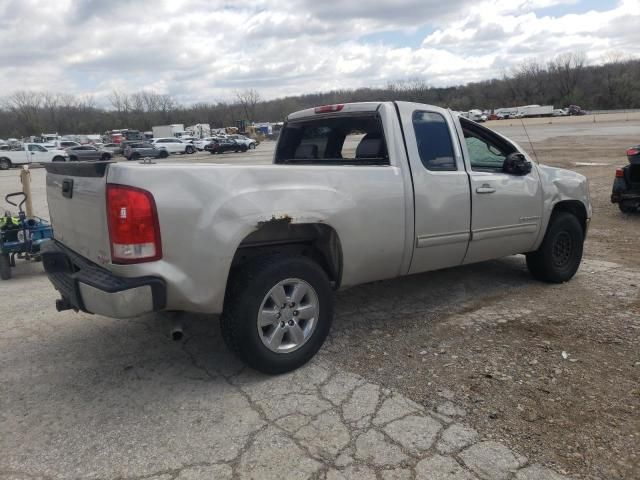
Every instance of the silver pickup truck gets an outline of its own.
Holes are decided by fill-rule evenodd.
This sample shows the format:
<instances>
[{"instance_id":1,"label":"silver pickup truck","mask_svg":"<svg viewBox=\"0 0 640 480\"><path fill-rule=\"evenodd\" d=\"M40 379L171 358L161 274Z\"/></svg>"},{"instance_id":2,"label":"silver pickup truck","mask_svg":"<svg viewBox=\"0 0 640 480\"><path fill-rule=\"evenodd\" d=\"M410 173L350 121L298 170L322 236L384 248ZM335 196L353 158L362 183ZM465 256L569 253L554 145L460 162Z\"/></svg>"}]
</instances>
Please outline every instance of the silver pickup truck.
<instances>
[{"instance_id":1,"label":"silver pickup truck","mask_svg":"<svg viewBox=\"0 0 640 480\"><path fill-rule=\"evenodd\" d=\"M552 283L571 280L581 261L583 244L592 211L586 177L570 171L534 164L517 144L490 130L438 107L404 102L368 102L318 107L290 114L279 137L273 164L245 166L198 163L58 163L47 165L47 197L56 239L43 248L43 262L49 278L61 295L56 308L80 310L122 319L158 311L221 313L221 329L226 343L249 365L264 372L277 373L300 367L318 351L329 331L334 309L333 290L379 280L483 261L515 254L526 254L527 264L534 278Z\"/></svg>"}]
</instances>

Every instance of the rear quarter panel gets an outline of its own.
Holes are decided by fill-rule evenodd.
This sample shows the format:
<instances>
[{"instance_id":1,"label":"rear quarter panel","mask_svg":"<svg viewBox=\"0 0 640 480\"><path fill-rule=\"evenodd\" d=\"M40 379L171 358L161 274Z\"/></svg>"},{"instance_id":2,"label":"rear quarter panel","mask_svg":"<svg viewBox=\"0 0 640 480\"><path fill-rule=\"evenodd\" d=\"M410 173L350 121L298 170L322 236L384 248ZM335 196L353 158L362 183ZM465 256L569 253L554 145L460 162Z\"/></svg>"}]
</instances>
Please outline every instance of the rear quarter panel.
<instances>
[{"instance_id":1,"label":"rear quarter panel","mask_svg":"<svg viewBox=\"0 0 640 480\"><path fill-rule=\"evenodd\" d=\"M342 286L347 286L396 276L402 273L406 226L405 213L405 184L399 168L394 166L331 166L273 165L247 166L192 164L171 165L167 164L145 165L136 163L112 165L108 173L108 182L130 185L151 191L155 197L161 230L163 257L160 261L135 265L108 265L114 273L124 276L155 275L163 277L168 282L168 309L216 313L222 310L228 272L236 250L244 238L269 220L288 217L294 223L324 223L334 228L340 239L343 258Z\"/></svg>"}]
</instances>

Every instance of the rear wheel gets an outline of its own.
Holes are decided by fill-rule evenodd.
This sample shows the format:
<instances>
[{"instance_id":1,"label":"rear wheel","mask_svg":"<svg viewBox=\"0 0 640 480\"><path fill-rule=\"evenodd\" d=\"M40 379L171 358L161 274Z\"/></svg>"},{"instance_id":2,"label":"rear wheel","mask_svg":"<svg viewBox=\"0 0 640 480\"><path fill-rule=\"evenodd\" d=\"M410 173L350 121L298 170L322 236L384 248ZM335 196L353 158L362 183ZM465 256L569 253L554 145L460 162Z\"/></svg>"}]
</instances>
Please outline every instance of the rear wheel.
<instances>
[{"instance_id":1,"label":"rear wheel","mask_svg":"<svg viewBox=\"0 0 640 480\"><path fill-rule=\"evenodd\" d=\"M169 155L167 151L163 150L159 153L159 158L163 158L163 159L168 157L168 155Z\"/></svg>"},{"instance_id":2,"label":"rear wheel","mask_svg":"<svg viewBox=\"0 0 640 480\"><path fill-rule=\"evenodd\" d=\"M140 153L136 152L135 152L131 155L130 159L133 160L138 160L140 157Z\"/></svg>"},{"instance_id":3,"label":"rear wheel","mask_svg":"<svg viewBox=\"0 0 640 480\"><path fill-rule=\"evenodd\" d=\"M0 170L6 170L10 169L12 165L11 161L7 158L0 158Z\"/></svg>"},{"instance_id":4,"label":"rear wheel","mask_svg":"<svg viewBox=\"0 0 640 480\"><path fill-rule=\"evenodd\" d=\"M78 157L74 156L70 156L69 159L71 161L78 161Z\"/></svg>"},{"instance_id":5,"label":"rear wheel","mask_svg":"<svg viewBox=\"0 0 640 480\"><path fill-rule=\"evenodd\" d=\"M60 156L57 156L52 159L53 162L64 162L65 160L64 158Z\"/></svg>"},{"instance_id":6,"label":"rear wheel","mask_svg":"<svg viewBox=\"0 0 640 480\"><path fill-rule=\"evenodd\" d=\"M633 213L637 211L637 207L634 205L629 204L625 202L619 202L618 205L621 212L626 214L631 213Z\"/></svg>"},{"instance_id":7,"label":"rear wheel","mask_svg":"<svg viewBox=\"0 0 640 480\"><path fill-rule=\"evenodd\" d=\"M106 153L102 155L101 158L102 161L107 161L111 159L111 155L107 153Z\"/></svg>"},{"instance_id":8,"label":"rear wheel","mask_svg":"<svg viewBox=\"0 0 640 480\"><path fill-rule=\"evenodd\" d=\"M333 318L333 295L327 276L320 266L306 257L275 255L258 259L232 272L228 286L224 310L221 320L221 330L226 344L249 366L264 373L278 374L293 370L307 363L321 347L329 331Z\"/></svg>"},{"instance_id":9,"label":"rear wheel","mask_svg":"<svg viewBox=\"0 0 640 480\"><path fill-rule=\"evenodd\" d=\"M9 256L3 253L0 257L0 279L5 280L9 280L11 277L11 266Z\"/></svg>"},{"instance_id":10,"label":"rear wheel","mask_svg":"<svg viewBox=\"0 0 640 480\"><path fill-rule=\"evenodd\" d=\"M580 223L574 215L564 212L560 212L552 216L543 241L541 245L537 251L527 254L527 266L533 277L539 280L551 283L560 283L568 281L575 275L581 262L583 250L584 232Z\"/></svg>"},{"instance_id":11,"label":"rear wheel","mask_svg":"<svg viewBox=\"0 0 640 480\"><path fill-rule=\"evenodd\" d=\"M186 153L189 154L193 154L195 152L195 148L191 146L187 146L186 149Z\"/></svg>"}]
</instances>

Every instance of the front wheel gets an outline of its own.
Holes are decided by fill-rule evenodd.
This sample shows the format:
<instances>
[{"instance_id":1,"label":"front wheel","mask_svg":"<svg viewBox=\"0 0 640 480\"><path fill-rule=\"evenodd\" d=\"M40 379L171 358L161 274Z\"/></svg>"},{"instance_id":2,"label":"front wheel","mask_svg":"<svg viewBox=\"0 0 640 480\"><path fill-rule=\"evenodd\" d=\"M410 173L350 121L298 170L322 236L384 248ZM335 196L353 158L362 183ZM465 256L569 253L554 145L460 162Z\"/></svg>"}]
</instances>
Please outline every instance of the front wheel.
<instances>
[{"instance_id":1,"label":"front wheel","mask_svg":"<svg viewBox=\"0 0 640 480\"><path fill-rule=\"evenodd\" d=\"M60 156L57 156L52 159L53 162L64 162L65 160L64 158Z\"/></svg>"},{"instance_id":2,"label":"front wheel","mask_svg":"<svg viewBox=\"0 0 640 480\"><path fill-rule=\"evenodd\" d=\"M251 143L248 148L250 149L254 149L256 148L256 144L255 143Z\"/></svg>"},{"instance_id":3,"label":"front wheel","mask_svg":"<svg viewBox=\"0 0 640 480\"><path fill-rule=\"evenodd\" d=\"M167 151L166 150L162 150L159 154L159 158L163 159L168 157L169 155Z\"/></svg>"},{"instance_id":4,"label":"front wheel","mask_svg":"<svg viewBox=\"0 0 640 480\"><path fill-rule=\"evenodd\" d=\"M104 154L101 156L101 160L103 161L107 161L111 160L111 155L109 154Z\"/></svg>"},{"instance_id":5,"label":"front wheel","mask_svg":"<svg viewBox=\"0 0 640 480\"><path fill-rule=\"evenodd\" d=\"M305 257L295 256L274 255L257 259L233 272L228 285L221 325L222 334L226 343L243 361L256 370L270 374L279 374L296 369L308 362L319 350L329 332L333 317L333 296L327 275L318 264Z\"/></svg>"},{"instance_id":6,"label":"front wheel","mask_svg":"<svg viewBox=\"0 0 640 480\"><path fill-rule=\"evenodd\" d=\"M526 255L527 266L533 277L539 280L551 283L561 283L570 280L576 273L582 260L584 237L584 231L576 216L565 212L560 212L552 216L543 241L538 250Z\"/></svg>"},{"instance_id":7,"label":"front wheel","mask_svg":"<svg viewBox=\"0 0 640 480\"><path fill-rule=\"evenodd\" d=\"M10 280L12 272L11 271L11 266L9 256L3 253L0 257L0 279L5 280Z\"/></svg>"},{"instance_id":8,"label":"front wheel","mask_svg":"<svg viewBox=\"0 0 640 480\"><path fill-rule=\"evenodd\" d=\"M195 151L194 147L188 146L186 149L186 153L189 154L193 154Z\"/></svg>"}]
</instances>

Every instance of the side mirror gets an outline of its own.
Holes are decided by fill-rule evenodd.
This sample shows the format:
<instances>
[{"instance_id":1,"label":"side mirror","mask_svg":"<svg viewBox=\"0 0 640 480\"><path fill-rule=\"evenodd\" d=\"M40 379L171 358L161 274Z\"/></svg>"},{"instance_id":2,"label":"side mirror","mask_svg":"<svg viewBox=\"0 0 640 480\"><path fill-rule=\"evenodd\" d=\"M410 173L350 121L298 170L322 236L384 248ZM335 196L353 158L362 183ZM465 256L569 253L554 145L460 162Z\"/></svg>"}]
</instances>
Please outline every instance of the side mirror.
<instances>
[{"instance_id":1,"label":"side mirror","mask_svg":"<svg viewBox=\"0 0 640 480\"><path fill-rule=\"evenodd\" d=\"M523 153L515 152L508 155L503 164L503 171L506 173L516 175L525 175L531 172L532 168L531 162L527 160Z\"/></svg>"}]
</instances>

